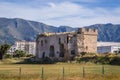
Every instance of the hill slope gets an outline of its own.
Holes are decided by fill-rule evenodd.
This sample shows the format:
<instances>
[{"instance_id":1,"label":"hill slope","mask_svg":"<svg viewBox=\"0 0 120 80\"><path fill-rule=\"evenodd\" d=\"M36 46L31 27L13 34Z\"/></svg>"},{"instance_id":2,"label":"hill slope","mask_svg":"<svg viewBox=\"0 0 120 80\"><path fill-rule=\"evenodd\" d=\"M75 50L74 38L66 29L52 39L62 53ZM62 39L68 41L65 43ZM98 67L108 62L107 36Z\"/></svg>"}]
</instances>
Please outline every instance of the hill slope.
<instances>
[{"instance_id":1,"label":"hill slope","mask_svg":"<svg viewBox=\"0 0 120 80\"><path fill-rule=\"evenodd\" d=\"M36 36L38 33L51 32L63 32L70 31L74 30L74 28L62 26L58 27L54 27L54 26L47 25L43 23L33 21L25 20L17 18L12 19L4 18L0 18L0 44L6 42L13 44L16 40L24 40L31 41L35 40Z\"/></svg>"},{"instance_id":2,"label":"hill slope","mask_svg":"<svg viewBox=\"0 0 120 80\"><path fill-rule=\"evenodd\" d=\"M36 36L38 33L51 32L68 32L72 31L77 30L77 28L73 28L68 26L62 26L58 27L47 25L43 23L32 21L16 18L12 19L4 18L0 18L0 44L4 43L5 42L9 42L7 43L13 44L16 40L20 40L35 41L36 37ZM110 24L97 24L89 26L85 26L88 28L98 29L98 41L109 41L120 42L120 25L115 25L108 23Z\"/></svg>"},{"instance_id":3,"label":"hill slope","mask_svg":"<svg viewBox=\"0 0 120 80\"><path fill-rule=\"evenodd\" d=\"M98 29L98 41L102 41L111 42L120 42L120 35L119 37L120 33L120 24L114 25L110 23L106 24L97 24L89 26L88 25L89 28Z\"/></svg>"}]
</instances>

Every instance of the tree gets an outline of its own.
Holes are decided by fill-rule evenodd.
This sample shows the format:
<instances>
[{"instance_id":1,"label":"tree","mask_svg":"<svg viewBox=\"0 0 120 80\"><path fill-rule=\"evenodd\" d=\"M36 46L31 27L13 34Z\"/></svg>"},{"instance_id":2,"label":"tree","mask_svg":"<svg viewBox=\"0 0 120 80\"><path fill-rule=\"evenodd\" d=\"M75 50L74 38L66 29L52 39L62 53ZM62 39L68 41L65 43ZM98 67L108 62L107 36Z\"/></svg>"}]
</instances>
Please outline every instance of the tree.
<instances>
[{"instance_id":1,"label":"tree","mask_svg":"<svg viewBox=\"0 0 120 80\"><path fill-rule=\"evenodd\" d=\"M120 54L120 48L117 49L119 50L113 51L115 52L113 53Z\"/></svg>"},{"instance_id":2,"label":"tree","mask_svg":"<svg viewBox=\"0 0 120 80\"><path fill-rule=\"evenodd\" d=\"M13 56L16 57L20 58L21 57L26 57L26 54L28 54L24 51L21 50L17 50L15 51Z\"/></svg>"},{"instance_id":3,"label":"tree","mask_svg":"<svg viewBox=\"0 0 120 80\"><path fill-rule=\"evenodd\" d=\"M120 52L120 47L118 50L118 55Z\"/></svg>"},{"instance_id":4,"label":"tree","mask_svg":"<svg viewBox=\"0 0 120 80\"><path fill-rule=\"evenodd\" d=\"M10 45L6 43L0 46L0 59L3 59L4 57L4 56L10 48Z\"/></svg>"}]
</instances>

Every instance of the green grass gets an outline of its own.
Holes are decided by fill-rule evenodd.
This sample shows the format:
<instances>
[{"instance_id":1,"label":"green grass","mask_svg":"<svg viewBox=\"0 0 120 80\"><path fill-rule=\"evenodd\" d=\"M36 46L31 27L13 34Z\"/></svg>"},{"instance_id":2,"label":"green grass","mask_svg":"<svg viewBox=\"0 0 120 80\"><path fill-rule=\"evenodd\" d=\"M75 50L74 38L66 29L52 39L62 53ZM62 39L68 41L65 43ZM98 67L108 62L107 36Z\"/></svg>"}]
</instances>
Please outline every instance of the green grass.
<instances>
[{"instance_id":1,"label":"green grass","mask_svg":"<svg viewBox=\"0 0 120 80\"><path fill-rule=\"evenodd\" d=\"M104 65L104 76L102 70L102 65L98 65L90 63L84 64L68 63L57 63L55 64L48 64L44 65L40 64L0 64L0 80L42 80L42 66L43 68L43 76L44 80L63 80L63 66L64 68L64 80L104 80L102 79L107 80L120 80L120 66L114 66L108 65ZM83 79L83 65L85 70L84 72L85 72L84 76L85 76ZM20 72L20 67L21 69L21 75Z\"/></svg>"}]
</instances>

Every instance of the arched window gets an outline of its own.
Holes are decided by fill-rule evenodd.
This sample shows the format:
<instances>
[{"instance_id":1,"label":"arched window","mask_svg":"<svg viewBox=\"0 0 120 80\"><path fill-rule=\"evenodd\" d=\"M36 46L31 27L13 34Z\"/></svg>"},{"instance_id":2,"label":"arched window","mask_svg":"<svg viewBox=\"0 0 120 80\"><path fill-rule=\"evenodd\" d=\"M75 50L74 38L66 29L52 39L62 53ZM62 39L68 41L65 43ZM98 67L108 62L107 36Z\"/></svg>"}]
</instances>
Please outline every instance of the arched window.
<instances>
[{"instance_id":1,"label":"arched window","mask_svg":"<svg viewBox=\"0 0 120 80\"><path fill-rule=\"evenodd\" d=\"M45 38L45 44L47 44L47 40Z\"/></svg>"},{"instance_id":2,"label":"arched window","mask_svg":"<svg viewBox=\"0 0 120 80\"><path fill-rule=\"evenodd\" d=\"M55 55L54 46L50 46L50 52L49 56L52 57L56 56Z\"/></svg>"},{"instance_id":3,"label":"arched window","mask_svg":"<svg viewBox=\"0 0 120 80\"><path fill-rule=\"evenodd\" d=\"M64 48L64 44L60 44L60 55L58 56L63 57L64 57L64 52L65 54Z\"/></svg>"},{"instance_id":4,"label":"arched window","mask_svg":"<svg viewBox=\"0 0 120 80\"><path fill-rule=\"evenodd\" d=\"M69 37L67 35L67 44L69 41Z\"/></svg>"},{"instance_id":5,"label":"arched window","mask_svg":"<svg viewBox=\"0 0 120 80\"><path fill-rule=\"evenodd\" d=\"M61 42L61 38L59 38L59 45Z\"/></svg>"},{"instance_id":6,"label":"arched window","mask_svg":"<svg viewBox=\"0 0 120 80\"><path fill-rule=\"evenodd\" d=\"M75 50L71 50L71 55L75 55Z\"/></svg>"},{"instance_id":7,"label":"arched window","mask_svg":"<svg viewBox=\"0 0 120 80\"><path fill-rule=\"evenodd\" d=\"M43 46L43 40L41 40L41 46Z\"/></svg>"},{"instance_id":8,"label":"arched window","mask_svg":"<svg viewBox=\"0 0 120 80\"><path fill-rule=\"evenodd\" d=\"M86 46L86 50L88 50L88 46Z\"/></svg>"},{"instance_id":9,"label":"arched window","mask_svg":"<svg viewBox=\"0 0 120 80\"><path fill-rule=\"evenodd\" d=\"M43 58L45 58L45 52L43 52L42 57Z\"/></svg>"}]
</instances>

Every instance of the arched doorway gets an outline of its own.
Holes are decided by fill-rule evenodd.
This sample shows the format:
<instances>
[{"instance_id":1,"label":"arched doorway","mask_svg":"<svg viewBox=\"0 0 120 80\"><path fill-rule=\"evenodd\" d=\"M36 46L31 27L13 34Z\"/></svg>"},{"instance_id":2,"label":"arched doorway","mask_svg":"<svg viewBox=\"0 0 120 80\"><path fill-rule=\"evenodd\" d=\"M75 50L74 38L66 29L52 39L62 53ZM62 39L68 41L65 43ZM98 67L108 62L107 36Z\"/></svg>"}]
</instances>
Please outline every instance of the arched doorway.
<instances>
[{"instance_id":1,"label":"arched doorway","mask_svg":"<svg viewBox=\"0 0 120 80\"><path fill-rule=\"evenodd\" d=\"M64 44L60 44L60 55L58 56L63 57L64 57Z\"/></svg>"},{"instance_id":2,"label":"arched doorway","mask_svg":"<svg viewBox=\"0 0 120 80\"><path fill-rule=\"evenodd\" d=\"M55 53L54 48L54 46L50 46L50 50L49 57L54 57Z\"/></svg>"},{"instance_id":3,"label":"arched doorway","mask_svg":"<svg viewBox=\"0 0 120 80\"><path fill-rule=\"evenodd\" d=\"M42 57L43 58L45 58L45 52L43 52Z\"/></svg>"}]
</instances>

